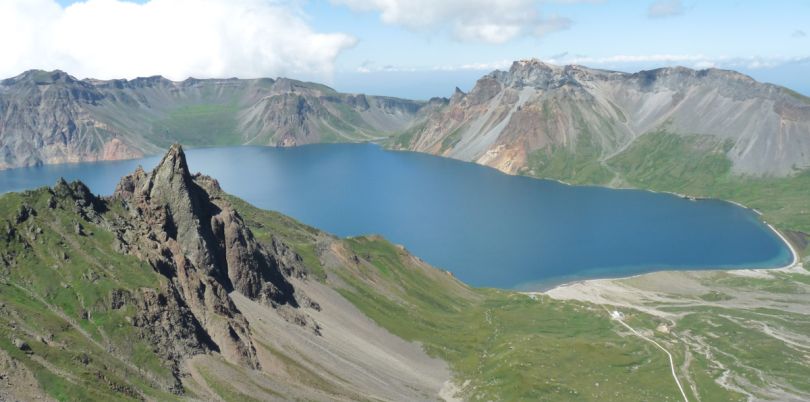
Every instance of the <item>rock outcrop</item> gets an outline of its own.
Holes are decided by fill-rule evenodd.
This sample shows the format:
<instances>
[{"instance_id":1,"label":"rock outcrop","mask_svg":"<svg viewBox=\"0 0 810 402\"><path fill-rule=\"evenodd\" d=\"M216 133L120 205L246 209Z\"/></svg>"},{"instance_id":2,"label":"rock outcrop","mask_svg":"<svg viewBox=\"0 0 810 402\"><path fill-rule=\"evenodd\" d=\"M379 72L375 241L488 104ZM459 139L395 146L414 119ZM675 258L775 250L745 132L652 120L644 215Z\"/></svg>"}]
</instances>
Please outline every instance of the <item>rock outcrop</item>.
<instances>
[{"instance_id":1,"label":"rock outcrop","mask_svg":"<svg viewBox=\"0 0 810 402\"><path fill-rule=\"evenodd\" d=\"M302 313L289 311L299 306L295 290L286 277L300 272L299 268L263 249L239 216L224 199L214 197L202 186L208 186L211 192L219 191L215 180L202 176L191 176L182 148L174 144L153 172L147 173L140 169L121 180L110 202L123 202L132 218L114 225L120 249L147 261L170 281L159 294L143 294L137 300L142 312L136 320L138 326L155 329L155 343L167 349L170 355L185 355L199 351L216 350L235 363L252 367L259 366L248 323L230 299L229 293L234 291L277 308L285 308L285 315L295 317L296 322L315 326ZM180 327L180 334L171 334L167 328ZM172 336L182 340L179 345L168 341Z\"/></svg>"},{"instance_id":2,"label":"rock outcrop","mask_svg":"<svg viewBox=\"0 0 810 402\"><path fill-rule=\"evenodd\" d=\"M60 179L49 193L48 208L68 209L85 221L106 228L113 234L115 250L146 262L163 278L157 288L117 289L110 292L106 308L117 310L131 306L135 312L128 320L142 339L147 340L174 371L176 378L174 392L182 392L183 361L194 355L217 352L231 363L253 369L260 368L249 324L231 298L231 293L237 292L252 300L270 307L286 320L319 334L319 327L300 307L319 308L317 304L296 290L290 282L291 277L305 278L300 257L284 244L274 239L270 251L256 241L251 231L225 198L217 182L209 177L190 174L182 147L174 144L153 171L147 173L141 168L122 178L113 195L107 198L96 197L82 182L68 183ZM24 204L17 215L18 225L38 212ZM73 225L78 236L91 236L80 221ZM8 235L21 242L25 240L10 228ZM124 212L108 213L112 207Z\"/></svg>"}]
</instances>

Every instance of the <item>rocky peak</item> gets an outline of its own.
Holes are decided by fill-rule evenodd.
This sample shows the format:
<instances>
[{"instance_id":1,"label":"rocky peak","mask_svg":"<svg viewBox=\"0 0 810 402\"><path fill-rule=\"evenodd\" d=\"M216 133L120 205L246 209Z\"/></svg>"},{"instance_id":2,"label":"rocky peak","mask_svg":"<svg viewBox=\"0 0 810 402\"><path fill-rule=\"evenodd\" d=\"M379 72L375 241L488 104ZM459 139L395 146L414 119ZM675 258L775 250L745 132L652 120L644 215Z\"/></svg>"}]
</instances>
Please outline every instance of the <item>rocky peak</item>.
<instances>
[{"instance_id":1,"label":"rocky peak","mask_svg":"<svg viewBox=\"0 0 810 402\"><path fill-rule=\"evenodd\" d=\"M252 299L282 310L282 315L294 322L318 330L317 325L298 309L301 300L314 307L304 295L298 294L288 279L292 275L301 274L300 259L285 245L275 242L272 250L267 250L256 241L252 233L239 215L221 195L216 181L206 176L191 174L182 147L176 143L168 151L157 166L148 174L140 168L120 181L111 200L123 202L132 217L116 226L119 249L145 259L160 273L170 279L170 287L163 292L165 298L174 297L177 305L188 309L219 351L233 362L250 366L259 366L247 322L231 299L229 293L236 291Z\"/></svg>"},{"instance_id":2,"label":"rocky peak","mask_svg":"<svg viewBox=\"0 0 810 402\"><path fill-rule=\"evenodd\" d=\"M79 80L63 71L59 70L47 71L34 69L26 71L19 75L2 81L4 85L21 84L43 85L60 84L71 84L80 82Z\"/></svg>"},{"instance_id":3,"label":"rocky peak","mask_svg":"<svg viewBox=\"0 0 810 402\"><path fill-rule=\"evenodd\" d=\"M450 104L455 104L457 103L466 96L466 93L462 91L459 87L455 87L454 93L453 94L450 99Z\"/></svg>"},{"instance_id":4,"label":"rocky peak","mask_svg":"<svg viewBox=\"0 0 810 402\"><path fill-rule=\"evenodd\" d=\"M0 89L6 91L22 103L38 105L44 103L50 108L61 112L73 102L94 104L105 96L92 85L85 81L80 80L60 70L49 71L37 70L29 70L15 77L0 81ZM49 110L50 114L54 112Z\"/></svg>"}]
</instances>

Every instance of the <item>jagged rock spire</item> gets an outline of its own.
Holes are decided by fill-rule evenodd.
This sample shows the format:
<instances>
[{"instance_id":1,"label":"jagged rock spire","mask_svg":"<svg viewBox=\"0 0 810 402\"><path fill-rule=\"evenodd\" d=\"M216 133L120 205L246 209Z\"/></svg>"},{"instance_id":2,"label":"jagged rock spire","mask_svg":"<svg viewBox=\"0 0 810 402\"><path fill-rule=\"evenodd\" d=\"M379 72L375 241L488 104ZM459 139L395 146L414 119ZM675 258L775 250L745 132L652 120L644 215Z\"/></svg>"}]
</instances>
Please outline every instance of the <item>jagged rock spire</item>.
<instances>
[{"instance_id":1,"label":"jagged rock spire","mask_svg":"<svg viewBox=\"0 0 810 402\"><path fill-rule=\"evenodd\" d=\"M180 305L186 305L221 353L234 362L256 367L258 363L248 324L229 296L229 292L238 291L250 299L289 309L298 306L295 290L285 276L294 271L294 261L275 250L268 252L254 238L252 233L242 219L226 200L211 194L221 191L214 180L203 175L191 175L182 146L176 144L171 146L155 169L148 173L139 168L132 174L121 179L112 198L122 200L131 212L134 227L125 227L119 237L125 243L122 249L130 250L149 261L156 270L171 279L171 285ZM310 322L303 313L290 312L288 316L305 325Z\"/></svg>"}]
</instances>

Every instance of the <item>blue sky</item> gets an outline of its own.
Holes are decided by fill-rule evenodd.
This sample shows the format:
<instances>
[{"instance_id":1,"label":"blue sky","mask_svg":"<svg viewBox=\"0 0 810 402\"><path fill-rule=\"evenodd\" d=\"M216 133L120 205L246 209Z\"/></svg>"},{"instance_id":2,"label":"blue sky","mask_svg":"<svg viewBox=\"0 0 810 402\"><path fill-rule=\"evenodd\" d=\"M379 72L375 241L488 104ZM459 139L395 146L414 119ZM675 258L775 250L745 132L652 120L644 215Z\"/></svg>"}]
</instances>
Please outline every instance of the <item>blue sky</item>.
<instances>
[{"instance_id":1,"label":"blue sky","mask_svg":"<svg viewBox=\"0 0 810 402\"><path fill-rule=\"evenodd\" d=\"M810 95L810 1L796 0L767 1L739 0L690 1L544 0L459 1L455 0L293 0L272 2L273 7L282 8L307 30L293 38L313 36L309 42L301 39L299 54L292 50L279 56L269 49L258 49L265 57L302 58L302 63L272 64L254 70L238 63L257 63L251 59L235 59L225 67L197 70L171 65L171 71L181 74L187 70L198 75L219 72L242 76L266 72L325 82L341 90L417 98L450 95L455 85L468 90L479 76L495 68L506 68L514 60L533 57L560 64L570 63L627 71L673 65L683 65L695 68L715 67L739 70L761 80L777 83ZM332 34L330 45L321 46L317 34ZM59 0L61 7L68 7L77 1ZM207 5L183 0L187 7ZM320 53L310 56L305 49L319 49ZM254 7L264 0L244 0ZM330 64L328 69L317 69L317 63ZM202 62L195 57L192 65L197 66ZM255 54L254 49L247 49L243 54ZM93 0L99 3L117 0Z\"/></svg>"}]
</instances>

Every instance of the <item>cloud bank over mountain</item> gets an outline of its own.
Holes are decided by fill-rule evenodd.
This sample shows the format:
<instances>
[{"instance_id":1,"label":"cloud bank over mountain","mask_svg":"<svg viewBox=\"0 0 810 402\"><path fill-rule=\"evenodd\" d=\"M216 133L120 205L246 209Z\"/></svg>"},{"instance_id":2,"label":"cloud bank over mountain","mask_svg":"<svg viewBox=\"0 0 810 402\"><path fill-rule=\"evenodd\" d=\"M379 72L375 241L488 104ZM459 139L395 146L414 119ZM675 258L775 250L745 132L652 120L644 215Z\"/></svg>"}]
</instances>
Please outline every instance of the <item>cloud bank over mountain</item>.
<instances>
[{"instance_id":1,"label":"cloud bank over mountain","mask_svg":"<svg viewBox=\"0 0 810 402\"><path fill-rule=\"evenodd\" d=\"M443 1L427 0L332 0L332 3L345 5L355 11L375 11L380 13L380 17L385 23L402 26L413 31L431 31L449 29L454 37L461 41L500 44L522 36L533 36L540 37L552 32L569 28L572 23L570 19L555 15L545 16L540 13L540 0L503 0L495 2L487 0L447 0ZM568 0L569 4L584 1Z\"/></svg>"},{"instance_id":2,"label":"cloud bank over mountain","mask_svg":"<svg viewBox=\"0 0 810 402\"><path fill-rule=\"evenodd\" d=\"M2 0L0 4L0 45L4 53L0 61L0 76L7 77L32 68L65 70L81 77L107 78L163 75L169 78L238 76L249 77L304 74L316 77L331 74L336 56L356 43L356 39L347 34L315 32L294 4L254 0L152 0L140 4L119 0L91 0L63 7L53 0Z\"/></svg>"}]
</instances>

